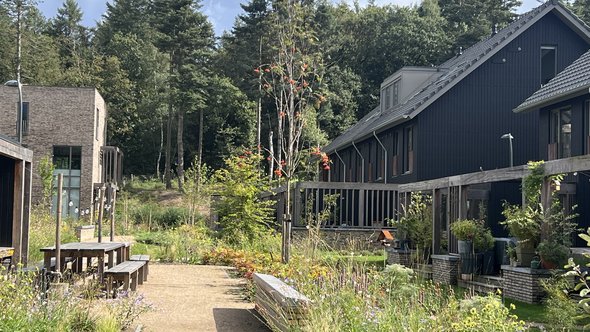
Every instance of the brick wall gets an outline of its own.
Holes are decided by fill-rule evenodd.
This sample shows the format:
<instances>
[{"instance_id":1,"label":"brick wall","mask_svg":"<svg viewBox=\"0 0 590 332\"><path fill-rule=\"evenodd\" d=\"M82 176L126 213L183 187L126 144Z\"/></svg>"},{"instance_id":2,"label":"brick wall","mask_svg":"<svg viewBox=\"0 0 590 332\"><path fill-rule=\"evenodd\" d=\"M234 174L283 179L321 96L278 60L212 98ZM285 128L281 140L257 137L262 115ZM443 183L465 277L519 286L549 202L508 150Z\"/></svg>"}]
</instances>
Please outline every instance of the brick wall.
<instances>
[{"instance_id":1,"label":"brick wall","mask_svg":"<svg viewBox=\"0 0 590 332\"><path fill-rule=\"evenodd\" d=\"M33 151L34 155L33 164L33 185L32 196L33 202L38 202L42 197L42 186L38 172L39 160L47 155L51 157L54 145L73 146L82 146L80 202L81 207L90 207L92 198L92 184L100 181L100 169L99 160L100 146L105 144L106 109L104 101L95 88L73 88L30 86L24 85L23 90L23 102L29 102L29 134L23 137L23 144ZM13 87L0 86L0 134L16 138L16 123L18 104L18 89ZM98 130L96 130L97 122L98 116ZM99 136L94 137L97 131Z\"/></svg>"},{"instance_id":2,"label":"brick wall","mask_svg":"<svg viewBox=\"0 0 590 332\"><path fill-rule=\"evenodd\" d=\"M457 285L457 279L460 259L456 256L446 255L432 255L431 257L432 259L433 273L432 277L434 282L442 284L453 285Z\"/></svg>"},{"instance_id":3,"label":"brick wall","mask_svg":"<svg viewBox=\"0 0 590 332\"><path fill-rule=\"evenodd\" d=\"M414 252L413 250L403 250L391 248L387 248L387 263L390 264L399 264L408 267L412 267L412 262L411 257Z\"/></svg>"},{"instance_id":4,"label":"brick wall","mask_svg":"<svg viewBox=\"0 0 590 332\"><path fill-rule=\"evenodd\" d=\"M503 295L508 298L528 303L540 303L546 295L540 283L540 281L551 277L551 271L542 269L533 269L521 267L514 267L503 265L502 268L502 272L504 281L503 290Z\"/></svg>"}]
</instances>

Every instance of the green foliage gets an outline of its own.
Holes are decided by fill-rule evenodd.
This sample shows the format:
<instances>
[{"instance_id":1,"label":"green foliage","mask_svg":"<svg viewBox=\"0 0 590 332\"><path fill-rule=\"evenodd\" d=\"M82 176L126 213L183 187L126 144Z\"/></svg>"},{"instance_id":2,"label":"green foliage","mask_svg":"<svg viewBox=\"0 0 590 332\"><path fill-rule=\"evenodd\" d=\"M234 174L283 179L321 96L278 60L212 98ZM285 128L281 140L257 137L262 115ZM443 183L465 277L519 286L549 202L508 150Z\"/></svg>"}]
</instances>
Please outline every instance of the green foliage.
<instances>
[{"instance_id":1,"label":"green foliage","mask_svg":"<svg viewBox=\"0 0 590 332\"><path fill-rule=\"evenodd\" d=\"M403 215L395 226L397 226L399 231L409 238L417 248L423 250L424 258L428 255L432 242L432 200L431 196L420 193L412 193L409 206L403 206Z\"/></svg>"},{"instance_id":2,"label":"green foliage","mask_svg":"<svg viewBox=\"0 0 590 332\"><path fill-rule=\"evenodd\" d=\"M474 220L459 220L452 223L450 227L452 232L458 240L465 241L473 241L476 236L478 235L479 229L477 222Z\"/></svg>"},{"instance_id":3,"label":"green foliage","mask_svg":"<svg viewBox=\"0 0 590 332\"><path fill-rule=\"evenodd\" d=\"M219 197L214 203L213 207L219 215L220 234L225 241L231 244L235 244L243 242L252 243L257 238L269 231L270 218L272 201L262 201L259 197L266 187L265 180L258 168L260 157L247 150L243 155L226 159L226 167L215 172L213 178L214 183L213 194Z\"/></svg>"},{"instance_id":4,"label":"green foliage","mask_svg":"<svg viewBox=\"0 0 590 332\"><path fill-rule=\"evenodd\" d=\"M132 219L137 223L147 225L148 229L161 229L174 228L186 222L189 217L189 213L188 208L168 206L164 206L154 203L148 203L138 206L132 214Z\"/></svg>"},{"instance_id":5,"label":"green foliage","mask_svg":"<svg viewBox=\"0 0 590 332\"><path fill-rule=\"evenodd\" d=\"M542 288L547 292L547 297L545 301L546 311L546 319L551 331L571 331L576 329L577 325L576 318L582 311L569 296L569 292L572 286L571 282L565 278L559 276L554 278L542 281Z\"/></svg>"},{"instance_id":6,"label":"green foliage","mask_svg":"<svg viewBox=\"0 0 590 332\"><path fill-rule=\"evenodd\" d=\"M558 196L554 193L549 207L545 207L540 201L541 197L542 186L546 179L543 166L544 162L529 162L528 166L531 172L523 181L523 190L526 206L522 207L505 203L503 213L506 219L503 223L508 229L511 235L516 237L522 242L534 247L542 243L541 250L557 262L562 261L565 249L571 245L571 235L576 229L575 219L578 214L566 213L559 200ZM549 177L548 181L555 184L559 183L563 176L557 175Z\"/></svg>"},{"instance_id":7,"label":"green foliage","mask_svg":"<svg viewBox=\"0 0 590 332\"><path fill-rule=\"evenodd\" d=\"M586 323L590 318L590 277L588 273L588 269L584 269L570 257L568 263L565 267L568 271L565 275L565 277L573 276L575 278L576 282L574 289L578 293L581 298L578 302L578 306L582 309L582 313L574 317L577 320L585 322L584 330L590 328L590 323ZM587 246L590 246L590 227L586 233L578 234L582 239L587 242ZM584 258L590 259L590 254L584 253ZM585 265L586 268L590 267L590 262Z\"/></svg>"},{"instance_id":8,"label":"green foliage","mask_svg":"<svg viewBox=\"0 0 590 332\"><path fill-rule=\"evenodd\" d=\"M43 255L40 251L41 248L55 245L55 217L50 214L49 208L42 205L40 205L31 209L30 225L29 232L29 265L34 267L43 260ZM73 242L77 241L75 230L76 226L82 225L83 220L62 219L61 237L62 243Z\"/></svg>"},{"instance_id":9,"label":"green foliage","mask_svg":"<svg viewBox=\"0 0 590 332\"><path fill-rule=\"evenodd\" d=\"M51 156L45 156L40 159L37 167L39 176L41 180L43 196L43 200L42 203L47 206L51 201L53 193L54 168L53 162Z\"/></svg>"}]
</instances>

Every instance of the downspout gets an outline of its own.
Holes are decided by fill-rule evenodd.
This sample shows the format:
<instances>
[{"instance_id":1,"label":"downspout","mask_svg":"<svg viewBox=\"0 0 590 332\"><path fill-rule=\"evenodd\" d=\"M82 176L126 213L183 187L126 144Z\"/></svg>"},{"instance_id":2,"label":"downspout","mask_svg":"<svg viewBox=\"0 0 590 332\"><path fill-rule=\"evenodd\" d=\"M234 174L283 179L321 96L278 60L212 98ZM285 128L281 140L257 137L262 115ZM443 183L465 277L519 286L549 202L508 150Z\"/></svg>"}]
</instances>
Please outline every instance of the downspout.
<instances>
[{"instance_id":1,"label":"downspout","mask_svg":"<svg viewBox=\"0 0 590 332\"><path fill-rule=\"evenodd\" d=\"M336 155L343 165L344 181L342 182L346 182L346 165L342 158L341 157L338 153L336 149L335 151L334 151Z\"/></svg>"},{"instance_id":2,"label":"downspout","mask_svg":"<svg viewBox=\"0 0 590 332\"><path fill-rule=\"evenodd\" d=\"M362 177L361 181L362 183L366 182L364 180L364 170L365 166L364 159L362 155L355 144L353 140L352 143L352 144L355 149L357 153L360 157L362 162L361 169L362 174L361 179Z\"/></svg>"},{"instance_id":3,"label":"downspout","mask_svg":"<svg viewBox=\"0 0 590 332\"><path fill-rule=\"evenodd\" d=\"M386 148L384 146L380 140L377 136L375 132L376 131L373 131L373 135L381 147L384 153L384 160L385 158L384 167L384 184L387 184L387 180L388 176L387 172L388 164L388 156Z\"/></svg>"}]
</instances>

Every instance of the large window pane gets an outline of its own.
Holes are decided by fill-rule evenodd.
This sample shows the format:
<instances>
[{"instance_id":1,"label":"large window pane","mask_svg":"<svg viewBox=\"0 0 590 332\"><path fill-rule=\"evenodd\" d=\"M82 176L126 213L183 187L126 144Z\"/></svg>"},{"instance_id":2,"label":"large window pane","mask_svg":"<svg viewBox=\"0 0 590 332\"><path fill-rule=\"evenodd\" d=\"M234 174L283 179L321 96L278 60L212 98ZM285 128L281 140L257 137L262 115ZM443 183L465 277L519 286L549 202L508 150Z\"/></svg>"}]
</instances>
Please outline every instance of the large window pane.
<instances>
[{"instance_id":1,"label":"large window pane","mask_svg":"<svg viewBox=\"0 0 590 332\"><path fill-rule=\"evenodd\" d=\"M541 46L541 84L543 85L548 83L556 74L556 46Z\"/></svg>"}]
</instances>

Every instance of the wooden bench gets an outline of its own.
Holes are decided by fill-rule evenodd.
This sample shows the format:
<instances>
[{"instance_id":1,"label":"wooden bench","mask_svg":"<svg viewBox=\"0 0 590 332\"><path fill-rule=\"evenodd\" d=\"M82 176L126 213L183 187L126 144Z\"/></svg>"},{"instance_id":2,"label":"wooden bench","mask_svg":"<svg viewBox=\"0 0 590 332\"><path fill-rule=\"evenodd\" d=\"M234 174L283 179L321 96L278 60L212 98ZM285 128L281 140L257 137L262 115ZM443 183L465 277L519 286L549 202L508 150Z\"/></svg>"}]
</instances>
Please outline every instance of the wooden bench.
<instances>
[{"instance_id":1,"label":"wooden bench","mask_svg":"<svg viewBox=\"0 0 590 332\"><path fill-rule=\"evenodd\" d=\"M143 269L145 266L146 262L142 261L125 261L105 271L104 273L107 280L107 293L109 297L112 293L113 289L113 284L116 282L123 282L123 291L127 291L130 289L135 292L137 284L143 284L144 279L143 278L144 273Z\"/></svg>"},{"instance_id":2,"label":"wooden bench","mask_svg":"<svg viewBox=\"0 0 590 332\"><path fill-rule=\"evenodd\" d=\"M304 325L305 316L311 302L307 297L301 294L296 290L275 277L270 275L255 273L253 277L256 292L255 301L256 310L263 316L272 328L282 331L291 331L295 327Z\"/></svg>"},{"instance_id":3,"label":"wooden bench","mask_svg":"<svg viewBox=\"0 0 590 332\"><path fill-rule=\"evenodd\" d=\"M131 261L141 261L145 262L145 266L143 270L143 280L146 281L149 273L149 266L150 256L148 255L133 255L128 259Z\"/></svg>"}]
</instances>

